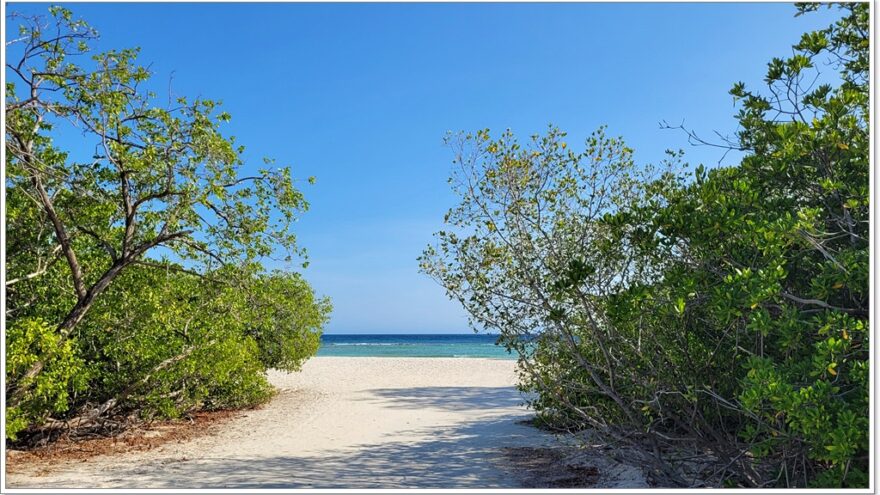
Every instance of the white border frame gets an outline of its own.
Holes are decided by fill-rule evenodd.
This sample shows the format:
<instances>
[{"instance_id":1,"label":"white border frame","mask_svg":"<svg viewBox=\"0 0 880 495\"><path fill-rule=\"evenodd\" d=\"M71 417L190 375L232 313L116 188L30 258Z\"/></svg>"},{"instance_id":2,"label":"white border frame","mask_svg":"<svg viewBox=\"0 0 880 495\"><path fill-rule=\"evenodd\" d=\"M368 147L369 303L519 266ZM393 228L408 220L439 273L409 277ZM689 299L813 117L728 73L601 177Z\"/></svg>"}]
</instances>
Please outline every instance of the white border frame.
<instances>
[{"instance_id":1,"label":"white border frame","mask_svg":"<svg viewBox=\"0 0 880 495\"><path fill-rule=\"evenodd\" d=\"M741 493L741 492L759 492L759 493L875 493L878 456L876 445L875 388L877 383L877 331L870 322L877 322L877 300L874 290L877 281L876 262L877 249L874 224L877 194L875 175L875 116L876 93L874 67L875 68L875 36L870 36L870 159L869 194L870 194L869 241L871 254L869 259L870 275L869 288L870 316L869 323L871 331L869 407L870 421L869 450L874 462L869 463L869 489L664 489L664 488L649 488L649 489L11 489L6 487L6 442L0 448L0 493ZM4 262L0 263L0 277L4 283L0 286L0 297L2 297L3 315L0 315L0 330L5 338L0 341L0 360L5 370L6 191L5 180L0 183L0 255ZM62 0L58 2L22 0L13 3L246 3L240 0ZM716 1L689 0L663 1L663 0L558 0L546 3L742 3L734 0ZM310 2L302 2L298 0L263 0L261 3L421 3L422 2L351 0L346 2L314 0ZM0 0L0 31L6 33L7 0ZM541 3L532 0L483 0L479 3ZM870 25L873 33L876 32L875 1L870 1ZM6 148L0 149L0 170L5 178ZM749 3L794 3L786 0L750 1ZM0 415L5 412L5 393L0 394ZM444 0L442 3L471 3L470 0ZM0 74L3 89L6 83L6 70ZM5 104L1 106L0 115L5 123ZM5 390L5 373L1 379ZM0 430L5 431L5 423L0 425Z\"/></svg>"}]
</instances>

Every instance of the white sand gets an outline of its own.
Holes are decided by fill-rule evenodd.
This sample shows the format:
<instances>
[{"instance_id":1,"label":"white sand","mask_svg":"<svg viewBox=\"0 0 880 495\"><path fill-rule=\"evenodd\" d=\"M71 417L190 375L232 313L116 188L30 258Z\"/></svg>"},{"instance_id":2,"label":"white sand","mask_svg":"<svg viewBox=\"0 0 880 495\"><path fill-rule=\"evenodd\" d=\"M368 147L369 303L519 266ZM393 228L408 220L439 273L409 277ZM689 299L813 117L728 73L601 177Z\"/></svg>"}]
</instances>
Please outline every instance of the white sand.
<instances>
[{"instance_id":1,"label":"white sand","mask_svg":"<svg viewBox=\"0 0 880 495\"><path fill-rule=\"evenodd\" d=\"M426 488L518 487L520 481L506 469L500 448L552 444L553 436L517 422L531 417L515 387L514 361L446 358L365 358L321 357L310 360L299 374L272 372L269 380L282 391L271 403L221 426L217 433L180 444L168 444L150 451L92 458L85 462L61 463L46 473L24 471L9 474L8 488Z\"/></svg>"}]
</instances>

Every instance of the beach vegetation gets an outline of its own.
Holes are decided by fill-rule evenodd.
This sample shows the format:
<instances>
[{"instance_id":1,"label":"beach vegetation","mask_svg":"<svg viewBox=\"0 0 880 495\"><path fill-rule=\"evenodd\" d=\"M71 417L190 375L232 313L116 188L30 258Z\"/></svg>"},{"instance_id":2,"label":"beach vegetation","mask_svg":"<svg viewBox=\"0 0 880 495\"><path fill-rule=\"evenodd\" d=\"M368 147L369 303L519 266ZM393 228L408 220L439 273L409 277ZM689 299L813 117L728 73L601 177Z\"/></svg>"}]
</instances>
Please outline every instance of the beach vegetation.
<instances>
[{"instance_id":1,"label":"beach vegetation","mask_svg":"<svg viewBox=\"0 0 880 495\"><path fill-rule=\"evenodd\" d=\"M18 35L7 44L5 101L6 267L6 439L20 439L52 429L114 425L112 419L174 417L194 410L245 407L263 402L272 392L265 375L268 368L295 370L317 350L319 335L331 309L328 300L318 297L299 273L266 270L266 260L279 265L308 263L291 226L309 207L289 168L267 160L258 167L244 163L244 148L222 130L230 118L217 101L174 94L159 96L159 85L148 67L138 64L138 49L121 49L92 53L99 34L67 9L52 6L47 17L9 16L8 26L20 25Z\"/></svg>"},{"instance_id":2,"label":"beach vegetation","mask_svg":"<svg viewBox=\"0 0 880 495\"><path fill-rule=\"evenodd\" d=\"M671 150L660 165L637 164L623 140L600 128L580 146L571 146L565 133L555 128L521 143L510 130L495 137L489 130L449 136L455 158L450 184L461 201L446 216L447 227L421 257L421 267L467 309L474 327L501 333L501 343L518 352L522 390L534 393L531 403L542 423L567 430L600 432L616 445L635 447L659 483L681 486L786 487L868 487L869 462L869 5L862 3L837 4L842 16L832 26L805 34L789 55L769 62L764 87L755 91L737 82L730 93L738 107L736 136L713 144L684 128L689 141L743 154L737 166L688 166L682 151ZM799 3L798 16L824 7Z\"/></svg>"}]
</instances>

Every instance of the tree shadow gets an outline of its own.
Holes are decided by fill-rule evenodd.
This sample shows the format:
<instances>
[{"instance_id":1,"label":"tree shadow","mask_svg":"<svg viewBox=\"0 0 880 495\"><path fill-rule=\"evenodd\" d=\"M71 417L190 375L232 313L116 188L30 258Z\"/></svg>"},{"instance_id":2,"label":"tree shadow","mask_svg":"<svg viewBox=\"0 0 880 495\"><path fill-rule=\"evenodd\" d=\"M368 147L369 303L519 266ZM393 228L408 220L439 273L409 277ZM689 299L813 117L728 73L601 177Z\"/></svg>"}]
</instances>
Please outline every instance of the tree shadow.
<instances>
[{"instance_id":1,"label":"tree shadow","mask_svg":"<svg viewBox=\"0 0 880 495\"><path fill-rule=\"evenodd\" d=\"M371 389L359 393L353 400L378 401L377 415L385 408L394 408L467 412L464 420L445 426L426 426L409 430L388 432L393 437L420 438L425 440L409 442L393 439L310 454L250 456L246 458L212 457L211 452L188 458L165 456L138 462L122 459L110 469L101 469L99 464L84 463L76 467L81 479L87 472L95 483L108 488L357 488L514 488L522 486L524 474L512 466L504 454L506 449L542 445L553 439L552 435L521 423L532 415L521 406L524 401L515 387L415 387ZM62 472L39 488L76 488Z\"/></svg>"},{"instance_id":2,"label":"tree shadow","mask_svg":"<svg viewBox=\"0 0 880 495\"><path fill-rule=\"evenodd\" d=\"M424 409L429 408L455 411L512 408L522 405L526 402L515 387L412 387L408 388L394 388L372 389L364 392L368 396L360 400L380 401L387 407L410 409Z\"/></svg>"},{"instance_id":3,"label":"tree shadow","mask_svg":"<svg viewBox=\"0 0 880 495\"><path fill-rule=\"evenodd\" d=\"M287 488L485 488L514 488L522 486L522 480L506 460L502 448L536 444L550 437L536 429L516 423L522 417L495 417L446 428L405 432L434 436L428 440L417 442L388 442L358 445L351 448L331 451L319 456L273 456L253 458L208 458L193 459L167 458L114 469L111 478L103 478L107 473L95 473L105 488L225 488L248 489ZM56 482L41 484L39 488L91 488L72 486L60 479Z\"/></svg>"}]
</instances>

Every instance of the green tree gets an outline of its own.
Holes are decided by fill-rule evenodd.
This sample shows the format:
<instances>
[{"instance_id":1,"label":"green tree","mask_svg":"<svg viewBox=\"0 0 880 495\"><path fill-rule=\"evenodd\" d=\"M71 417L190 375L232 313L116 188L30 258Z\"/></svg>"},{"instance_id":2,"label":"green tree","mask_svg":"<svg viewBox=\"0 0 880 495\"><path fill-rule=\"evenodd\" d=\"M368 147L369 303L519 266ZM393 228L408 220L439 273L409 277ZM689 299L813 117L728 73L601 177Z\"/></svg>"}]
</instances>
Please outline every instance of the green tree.
<instances>
[{"instance_id":1,"label":"green tree","mask_svg":"<svg viewBox=\"0 0 880 495\"><path fill-rule=\"evenodd\" d=\"M534 136L529 146L520 145L509 131L494 141L487 131L449 138L455 150L455 169L450 183L463 200L445 216L450 229L437 233L437 244L428 248L420 259L422 270L445 286L449 295L463 304L475 326L500 331L502 344L518 351L526 388L533 386L552 402L564 404L561 410L594 427L605 429L611 419L629 423L631 428L642 430L642 419L622 394L620 373L628 368L619 354L610 352L620 336L609 328L602 301L631 285L649 279L657 269L602 219L631 210L646 201L641 186L656 179L653 169L635 167L631 151L620 139L607 137L601 128L586 140L584 151L576 152L564 140L565 134L552 127L545 136ZM597 399L585 410L561 383L592 383L585 396Z\"/></svg>"},{"instance_id":2,"label":"green tree","mask_svg":"<svg viewBox=\"0 0 880 495\"><path fill-rule=\"evenodd\" d=\"M244 174L243 148L220 130L230 118L213 100L177 98L167 104L148 89L151 73L136 62L136 48L89 54L97 32L62 7L50 7L50 18L10 15L9 24L21 23L18 36L7 42L6 124L5 128L7 205L7 327L7 413L19 426L46 419L51 403L56 413L69 409L68 400L75 394L83 407L81 392L88 382L105 405L118 403L121 394L168 358L173 360L161 369L170 372L174 365L191 366L198 352L225 347L233 355L236 348L254 357L237 359L252 371L272 366L293 369L317 348L317 337L329 311L329 303L318 299L297 275L265 274L260 261L269 258L305 258L290 225L309 207L287 167L277 167L268 159L260 170ZM198 304L215 305L224 298L236 307L235 322L220 320L210 333L226 333L197 343L154 340L155 357L128 350L133 372L129 378L96 385L96 379L125 332L147 338L151 327L171 331L188 320L171 318L170 311L189 311L208 326L209 316L194 309ZM76 148L64 149L58 143L76 138ZM155 281L155 271L176 273ZM96 326L103 322L104 337L98 339ZM174 287L158 289L149 281ZM184 296L182 287L190 287L192 294ZM284 326L267 321L276 316ZM261 318L254 307L265 310Z\"/></svg>"},{"instance_id":3,"label":"green tree","mask_svg":"<svg viewBox=\"0 0 880 495\"><path fill-rule=\"evenodd\" d=\"M686 484L695 478L714 486L866 486L868 461L868 210L869 206L868 119L868 4L843 4L843 17L827 29L805 34L791 57L770 61L765 96L737 83L731 92L740 104L740 132L730 146L747 154L739 166L680 173L675 152L656 181L639 174L625 146L599 136L589 139L583 155L568 151L557 130L523 148L507 135L493 142L485 131L468 138L465 152L457 152L452 184L463 200L446 218L452 226L422 258L422 267L466 307L476 326L500 330L503 342L520 352L522 387L538 393L532 404L544 421L568 428L591 428L641 448L662 483ZM825 59L839 72L839 79L821 84L813 61ZM817 9L816 5L801 5L799 14ZM702 462L675 462L684 455Z\"/></svg>"}]
</instances>

